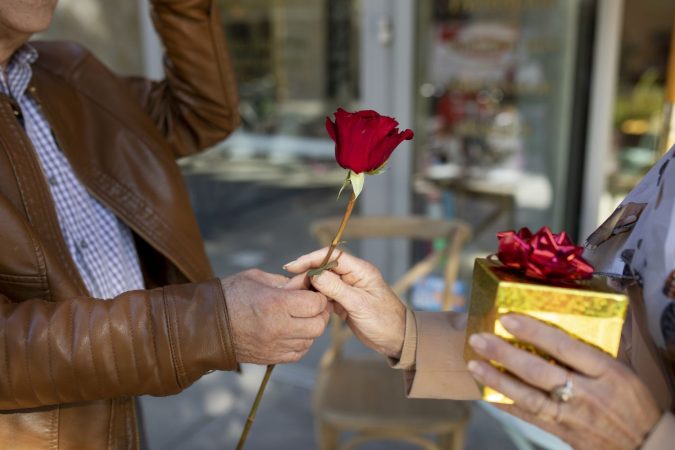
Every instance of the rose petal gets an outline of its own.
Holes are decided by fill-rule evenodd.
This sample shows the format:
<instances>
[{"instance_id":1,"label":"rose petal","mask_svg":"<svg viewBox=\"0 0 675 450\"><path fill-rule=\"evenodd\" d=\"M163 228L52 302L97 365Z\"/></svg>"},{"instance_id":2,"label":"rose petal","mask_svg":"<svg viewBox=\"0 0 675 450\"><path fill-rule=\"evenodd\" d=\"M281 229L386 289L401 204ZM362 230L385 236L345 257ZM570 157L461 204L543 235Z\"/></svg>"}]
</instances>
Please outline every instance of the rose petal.
<instances>
[{"instance_id":1,"label":"rose petal","mask_svg":"<svg viewBox=\"0 0 675 450\"><path fill-rule=\"evenodd\" d=\"M356 173L372 172L383 166L389 158L396 147L404 140L412 139L414 135L411 130L407 130L402 133L398 132L398 122L390 117L382 116L375 111L367 110L350 113L340 107L335 113L335 123L327 117L326 124L326 129L336 144L335 151L336 159L339 165Z\"/></svg>"},{"instance_id":2,"label":"rose petal","mask_svg":"<svg viewBox=\"0 0 675 450\"><path fill-rule=\"evenodd\" d=\"M325 126L328 133L332 140L336 143L337 143L337 132L335 123L328 117L327 117L325 122Z\"/></svg>"}]
</instances>

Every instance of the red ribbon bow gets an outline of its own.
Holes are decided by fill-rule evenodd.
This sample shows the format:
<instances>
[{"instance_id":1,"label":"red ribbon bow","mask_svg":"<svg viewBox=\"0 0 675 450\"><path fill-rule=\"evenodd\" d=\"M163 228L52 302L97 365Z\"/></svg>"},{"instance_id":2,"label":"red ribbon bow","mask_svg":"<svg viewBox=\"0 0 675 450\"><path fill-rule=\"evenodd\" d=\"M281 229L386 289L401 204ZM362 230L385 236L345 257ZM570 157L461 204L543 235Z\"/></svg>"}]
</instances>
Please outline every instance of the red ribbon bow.
<instances>
[{"instance_id":1,"label":"red ribbon bow","mask_svg":"<svg viewBox=\"0 0 675 450\"><path fill-rule=\"evenodd\" d=\"M541 280L557 282L566 282L591 278L594 268L582 258L583 248L575 245L564 231L556 235L547 227L542 227L535 235L527 228L521 228L518 232L510 231L496 233L499 241L498 259L507 267L524 272L525 276Z\"/></svg>"}]
</instances>

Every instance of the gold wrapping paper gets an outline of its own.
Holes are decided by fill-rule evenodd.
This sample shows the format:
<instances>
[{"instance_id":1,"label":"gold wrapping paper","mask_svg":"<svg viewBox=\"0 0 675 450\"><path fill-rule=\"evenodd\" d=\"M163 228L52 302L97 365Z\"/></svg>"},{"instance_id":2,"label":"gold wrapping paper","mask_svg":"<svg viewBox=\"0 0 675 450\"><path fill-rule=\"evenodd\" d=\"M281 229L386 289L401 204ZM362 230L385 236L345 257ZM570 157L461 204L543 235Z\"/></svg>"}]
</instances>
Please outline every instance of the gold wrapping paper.
<instances>
[{"instance_id":1,"label":"gold wrapping paper","mask_svg":"<svg viewBox=\"0 0 675 450\"><path fill-rule=\"evenodd\" d=\"M586 343L593 345L614 356L618 353L621 333L629 300L625 295L617 293L608 286L606 278L595 276L590 280L577 282L571 286L559 286L547 285L539 281L526 278L505 268L501 263L485 259L476 259L474 268L464 356L467 361L480 358L468 344L468 337L475 333L482 332L493 333L528 351L532 351L553 362L553 359L534 347L515 340L513 336L504 329L498 320L500 316L509 313L526 314L560 328ZM489 388L483 388L483 400L496 403L511 403L510 399Z\"/></svg>"}]
</instances>

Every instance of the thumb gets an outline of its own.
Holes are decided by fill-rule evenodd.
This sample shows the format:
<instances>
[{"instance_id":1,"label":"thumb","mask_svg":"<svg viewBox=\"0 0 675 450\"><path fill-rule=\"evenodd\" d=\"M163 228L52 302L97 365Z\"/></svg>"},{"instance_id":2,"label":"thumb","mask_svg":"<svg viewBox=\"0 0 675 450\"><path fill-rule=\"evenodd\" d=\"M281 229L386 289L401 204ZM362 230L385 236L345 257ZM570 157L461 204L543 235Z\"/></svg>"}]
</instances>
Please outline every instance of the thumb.
<instances>
[{"instance_id":1,"label":"thumb","mask_svg":"<svg viewBox=\"0 0 675 450\"><path fill-rule=\"evenodd\" d=\"M324 271L324 272L311 278L312 285L321 293L340 304L348 313L354 310L359 293L354 288L347 284L337 275L330 271Z\"/></svg>"}]
</instances>

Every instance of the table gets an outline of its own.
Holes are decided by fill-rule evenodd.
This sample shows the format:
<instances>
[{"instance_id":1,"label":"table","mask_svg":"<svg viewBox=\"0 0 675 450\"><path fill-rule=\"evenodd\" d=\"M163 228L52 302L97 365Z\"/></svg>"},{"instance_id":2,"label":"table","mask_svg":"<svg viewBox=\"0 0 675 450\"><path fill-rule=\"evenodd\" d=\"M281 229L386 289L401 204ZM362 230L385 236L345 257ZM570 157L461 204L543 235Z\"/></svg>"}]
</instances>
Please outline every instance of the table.
<instances>
[{"instance_id":1,"label":"table","mask_svg":"<svg viewBox=\"0 0 675 450\"><path fill-rule=\"evenodd\" d=\"M520 208L527 208L541 210L546 210L550 208L553 198L551 185L547 177L543 175L514 169L505 169L501 168L482 170L471 170L455 164L441 164L432 166L423 173L417 176L417 181L428 183L439 189L452 192L456 195L458 206L458 218L466 217L466 211L472 200L487 200L493 203L497 207L474 226L474 232L476 236L488 229L501 218L505 218L507 227L513 230L516 226L515 212Z\"/></svg>"}]
</instances>

